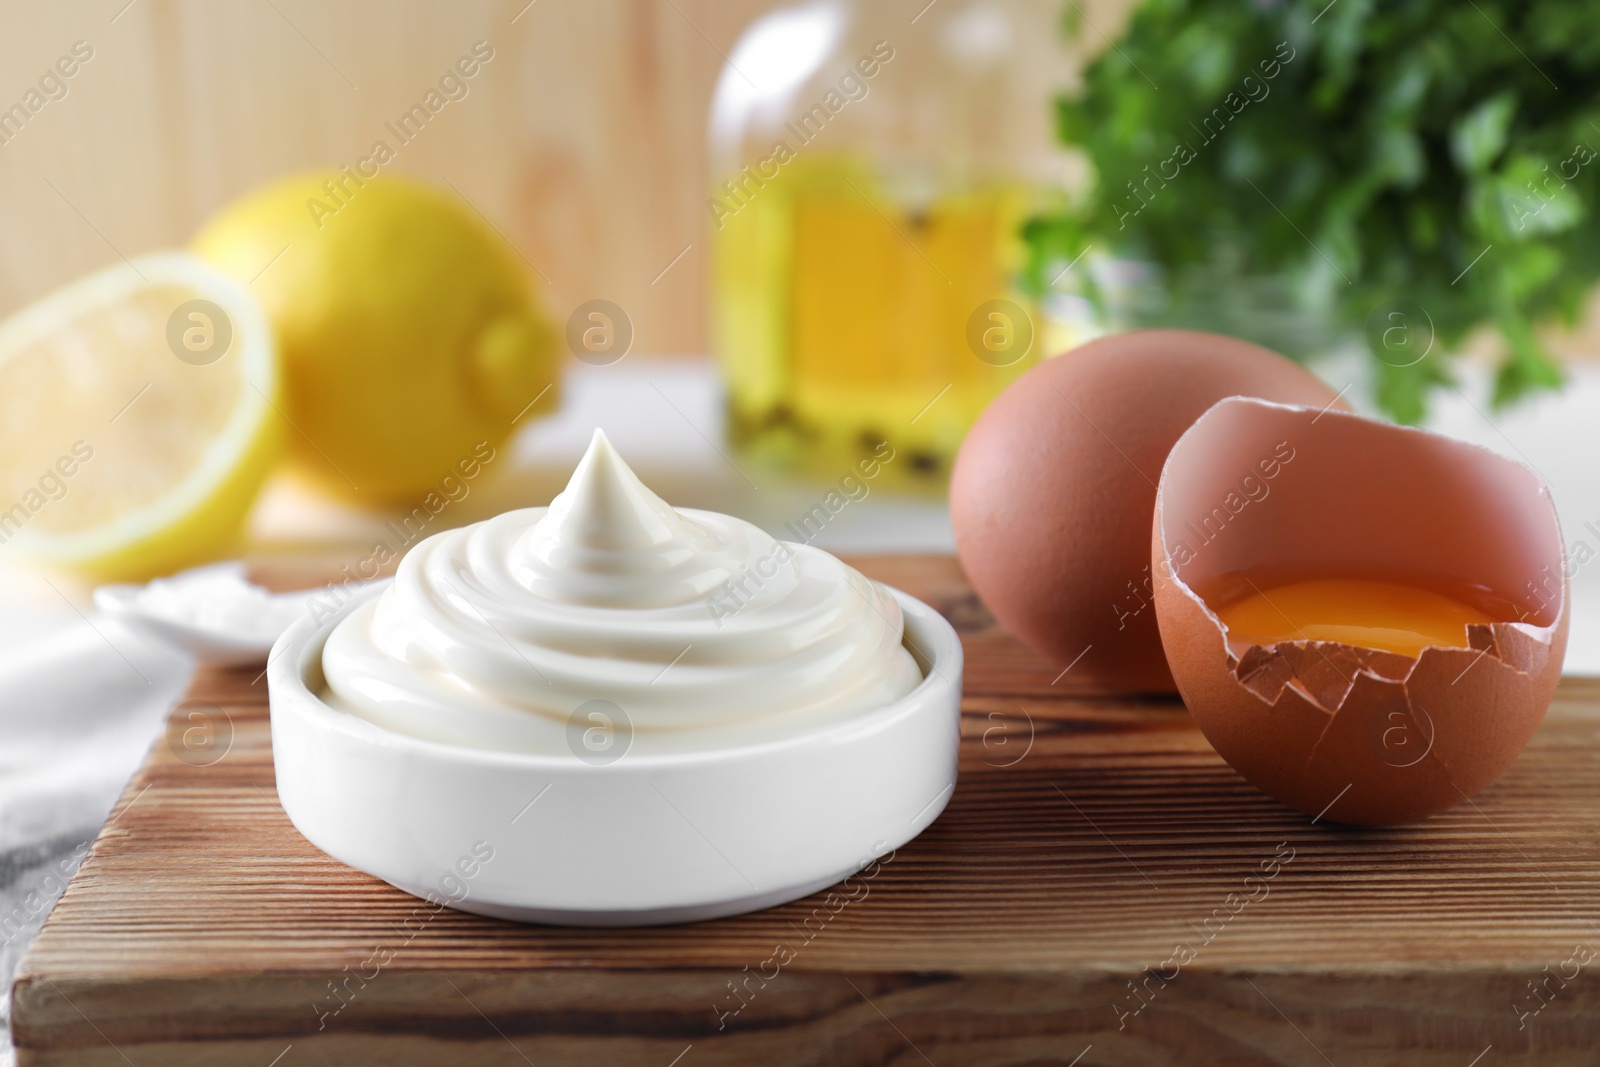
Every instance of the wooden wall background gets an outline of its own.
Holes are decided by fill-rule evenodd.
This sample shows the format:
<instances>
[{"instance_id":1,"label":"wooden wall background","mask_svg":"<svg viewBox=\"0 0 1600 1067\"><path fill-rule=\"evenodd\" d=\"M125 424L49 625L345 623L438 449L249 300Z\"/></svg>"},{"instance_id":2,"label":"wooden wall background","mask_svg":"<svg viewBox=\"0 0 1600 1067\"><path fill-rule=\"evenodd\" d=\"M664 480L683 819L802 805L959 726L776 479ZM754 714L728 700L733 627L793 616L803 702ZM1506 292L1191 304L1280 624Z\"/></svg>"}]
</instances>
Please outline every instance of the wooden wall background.
<instances>
[{"instance_id":1,"label":"wooden wall background","mask_svg":"<svg viewBox=\"0 0 1600 1067\"><path fill-rule=\"evenodd\" d=\"M3 0L0 4L0 111L17 102L76 40L88 41L94 56L0 153L0 315L116 257L182 244L217 207L254 185L295 170L353 164L385 131L474 41L487 40L496 51L463 100L449 103L389 168L457 186L551 280L545 294L559 316L586 299L604 296L631 309L639 352L704 351L708 217L704 129L715 78L737 35L775 0L470 0L464 2L268 0L96 0L42 3ZM1117 25L1130 0L1103 0L1086 6L1102 29ZM650 283L688 246L688 251L655 285Z\"/></svg>"},{"instance_id":2,"label":"wooden wall background","mask_svg":"<svg viewBox=\"0 0 1600 1067\"><path fill-rule=\"evenodd\" d=\"M0 112L18 102L77 40L87 41L95 55L19 133L0 146L0 315L119 256L182 245L213 211L239 193L287 172L352 163L477 40L488 41L496 51L463 100L450 103L387 169L457 186L548 279L547 304L562 318L579 303L601 295L630 309L639 353L692 353L705 351L707 240L705 123L711 95L726 52L750 20L783 0L139 0L0 0ZM1600 353L1599 298L1577 332L1552 331L1555 346L1567 355ZM1075 0L1098 30L1115 35L1137 0ZM1096 32L1085 32L1083 55L1067 57L1069 69L1106 44ZM1036 0L1064 11L1068 0Z\"/></svg>"}]
</instances>

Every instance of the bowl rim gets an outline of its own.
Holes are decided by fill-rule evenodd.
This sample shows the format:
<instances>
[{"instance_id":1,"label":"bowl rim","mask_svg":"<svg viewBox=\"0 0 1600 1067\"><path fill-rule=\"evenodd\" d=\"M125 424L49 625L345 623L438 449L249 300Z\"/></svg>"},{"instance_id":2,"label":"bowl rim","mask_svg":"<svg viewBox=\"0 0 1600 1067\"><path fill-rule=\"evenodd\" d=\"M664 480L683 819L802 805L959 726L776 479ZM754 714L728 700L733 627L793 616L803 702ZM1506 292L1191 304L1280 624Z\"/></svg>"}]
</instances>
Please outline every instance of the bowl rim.
<instances>
[{"instance_id":1,"label":"bowl rim","mask_svg":"<svg viewBox=\"0 0 1600 1067\"><path fill-rule=\"evenodd\" d=\"M873 582L900 603L905 629L917 631L918 645L901 640L922 671L922 681L904 696L868 711L812 729L804 729L776 738L737 745L680 752L631 755L607 764L590 764L570 754L531 753L478 748L419 737L388 728L330 704L306 682L314 657L320 674L320 655L330 633L356 607L390 587L393 577L370 582L358 589L330 615L319 620L309 615L296 621L275 642L266 663L270 716L275 724L280 714L300 714L319 730L335 730L371 743L411 751L423 758L461 764L520 769L548 774L632 774L644 770L683 770L749 760L822 741L843 740L855 734L869 732L893 720L910 715L953 692L958 705L962 694L963 645L950 621L924 602L888 584Z\"/></svg>"}]
</instances>

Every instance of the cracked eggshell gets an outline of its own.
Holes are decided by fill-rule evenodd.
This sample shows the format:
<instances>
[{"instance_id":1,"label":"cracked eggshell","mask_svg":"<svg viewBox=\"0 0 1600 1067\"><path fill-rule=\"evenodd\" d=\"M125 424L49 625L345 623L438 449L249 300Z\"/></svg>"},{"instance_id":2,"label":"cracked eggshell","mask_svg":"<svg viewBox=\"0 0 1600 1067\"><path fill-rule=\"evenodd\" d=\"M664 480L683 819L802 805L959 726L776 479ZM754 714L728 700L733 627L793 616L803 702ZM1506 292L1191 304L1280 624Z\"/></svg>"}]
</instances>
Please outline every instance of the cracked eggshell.
<instances>
[{"instance_id":1,"label":"cracked eggshell","mask_svg":"<svg viewBox=\"0 0 1600 1067\"><path fill-rule=\"evenodd\" d=\"M1447 809L1489 785L1511 764L1542 720L1557 685L1566 645L1569 613L1564 548L1550 490L1533 470L1498 455L1430 432L1382 423L1342 412L1230 397L1208 410L1174 445L1161 475L1151 535L1156 611L1165 651L1179 691L1204 734L1226 761L1264 792L1301 811L1345 824L1384 825L1414 821ZM1416 658L1328 642L1243 646L1229 638L1203 596L1226 596L1229 575L1257 574L1272 582L1314 577L1354 577L1426 583L1469 583L1516 607L1520 621L1468 626L1469 649L1427 648Z\"/></svg>"},{"instance_id":2,"label":"cracked eggshell","mask_svg":"<svg viewBox=\"0 0 1600 1067\"><path fill-rule=\"evenodd\" d=\"M1228 396L1245 395L1292 403L1324 405L1338 402L1333 390L1304 368L1267 349L1222 335L1180 330L1141 330L1099 338L1030 369L991 403L967 435L954 465L949 500L958 557L975 590L998 620L1032 649L1077 679L1123 692L1173 692L1150 600L1149 533L1160 469L1175 441L1211 405Z\"/></svg>"}]
</instances>

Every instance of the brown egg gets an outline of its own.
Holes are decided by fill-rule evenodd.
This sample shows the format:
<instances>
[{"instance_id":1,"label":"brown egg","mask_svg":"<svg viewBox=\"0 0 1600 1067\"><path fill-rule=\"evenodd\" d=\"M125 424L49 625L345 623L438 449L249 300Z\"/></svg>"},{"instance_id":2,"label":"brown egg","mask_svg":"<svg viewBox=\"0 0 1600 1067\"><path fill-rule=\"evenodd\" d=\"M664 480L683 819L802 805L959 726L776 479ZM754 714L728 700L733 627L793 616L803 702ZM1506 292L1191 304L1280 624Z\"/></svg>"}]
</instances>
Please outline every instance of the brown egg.
<instances>
[{"instance_id":1,"label":"brown egg","mask_svg":"<svg viewBox=\"0 0 1600 1067\"><path fill-rule=\"evenodd\" d=\"M992 403L969 432L955 463L949 495L958 558L977 593L998 620L1040 654L1077 677L1125 692L1169 692L1173 689L1151 602L1149 534L1160 470L1174 442L1205 411L1224 397L1239 395L1321 406L1334 402L1335 392L1302 367L1257 346L1218 334L1153 329L1100 338L1032 368Z\"/></svg>"},{"instance_id":2,"label":"brown egg","mask_svg":"<svg viewBox=\"0 0 1600 1067\"><path fill-rule=\"evenodd\" d=\"M1380 826L1419 819L1461 802L1493 782L1510 765L1541 721L1557 684L1566 644L1568 617L1563 543L1549 490L1533 470L1473 445L1340 412L1229 398L1205 413L1172 449L1161 477L1152 534L1156 611L1172 674L1192 715L1218 752L1250 782L1290 806L1330 821ZM1349 612L1328 590L1362 589L1360 611L1329 631L1305 613ZM1436 635L1420 641L1410 632L1437 621ZM1239 604L1261 609L1248 623Z\"/></svg>"}]
</instances>

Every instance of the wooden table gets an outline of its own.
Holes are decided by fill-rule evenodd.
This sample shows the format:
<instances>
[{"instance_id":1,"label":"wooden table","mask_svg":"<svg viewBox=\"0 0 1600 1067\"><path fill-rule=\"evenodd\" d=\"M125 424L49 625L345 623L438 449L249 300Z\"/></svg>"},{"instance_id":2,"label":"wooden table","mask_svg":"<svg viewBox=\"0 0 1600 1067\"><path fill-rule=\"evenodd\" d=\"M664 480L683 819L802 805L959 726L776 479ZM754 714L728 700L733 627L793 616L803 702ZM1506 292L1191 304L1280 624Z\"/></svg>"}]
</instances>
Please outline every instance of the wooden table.
<instances>
[{"instance_id":1,"label":"wooden table","mask_svg":"<svg viewBox=\"0 0 1600 1067\"><path fill-rule=\"evenodd\" d=\"M296 834L276 801L264 684L252 672L201 671L189 698L216 705L217 745L185 745L189 705L146 760L20 969L13 992L15 1040L23 1067L221 1063L282 1067L439 1064L837 1065L1376 1064L1447 1067L1600 1064L1600 707L1600 683L1567 680L1529 749L1499 783L1470 803L1414 827L1373 831L1316 824L1257 793L1214 754L1177 701L1106 698L1075 689L996 628L946 557L858 559L864 570L932 602L962 630L968 656L961 780L946 812L926 833L894 854L852 901L823 894L758 914L677 928L593 931L518 926L445 910L432 915L414 899L325 857Z\"/></svg>"}]
</instances>

